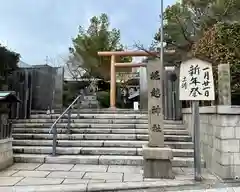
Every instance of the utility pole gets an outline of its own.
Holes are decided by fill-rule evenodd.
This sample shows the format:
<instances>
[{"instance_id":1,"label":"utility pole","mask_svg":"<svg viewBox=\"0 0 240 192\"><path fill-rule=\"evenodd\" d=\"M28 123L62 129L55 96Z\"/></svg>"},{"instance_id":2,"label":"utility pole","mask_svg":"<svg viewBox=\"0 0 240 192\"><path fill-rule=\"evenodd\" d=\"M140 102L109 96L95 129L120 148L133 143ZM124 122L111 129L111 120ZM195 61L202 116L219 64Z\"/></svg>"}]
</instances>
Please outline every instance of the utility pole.
<instances>
[{"instance_id":1,"label":"utility pole","mask_svg":"<svg viewBox=\"0 0 240 192\"><path fill-rule=\"evenodd\" d=\"M163 34L163 0L161 0L161 8L160 15L161 19L160 24L161 25L160 28L160 40L161 42L160 47L161 45L160 52L160 58L162 66L163 64L163 56L164 50L163 41L164 41L163 37L164 39Z\"/></svg>"},{"instance_id":2,"label":"utility pole","mask_svg":"<svg viewBox=\"0 0 240 192\"><path fill-rule=\"evenodd\" d=\"M160 33L160 66L161 64L160 68L162 81L161 82L162 98L162 106L164 107L164 111L166 112L166 108L167 108L165 100L166 100L165 96L164 83L164 79L163 79L165 75L164 71L165 69L163 61L164 62L163 54L164 56L164 47L163 40L164 42L163 29L163 0L161 0L160 18L160 31L159 29ZM163 117L165 117L164 115L163 113Z\"/></svg>"},{"instance_id":3,"label":"utility pole","mask_svg":"<svg viewBox=\"0 0 240 192\"><path fill-rule=\"evenodd\" d=\"M49 59L47 55L45 61L48 66Z\"/></svg>"}]
</instances>

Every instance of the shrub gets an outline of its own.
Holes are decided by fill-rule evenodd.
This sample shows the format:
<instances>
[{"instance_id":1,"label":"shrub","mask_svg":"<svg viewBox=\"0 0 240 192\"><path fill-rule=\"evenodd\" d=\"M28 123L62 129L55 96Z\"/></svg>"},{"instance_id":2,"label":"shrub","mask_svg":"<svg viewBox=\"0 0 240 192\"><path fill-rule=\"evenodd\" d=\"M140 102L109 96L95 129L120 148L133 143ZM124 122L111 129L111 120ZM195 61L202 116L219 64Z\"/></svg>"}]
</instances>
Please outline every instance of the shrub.
<instances>
[{"instance_id":1,"label":"shrub","mask_svg":"<svg viewBox=\"0 0 240 192\"><path fill-rule=\"evenodd\" d=\"M110 107L110 92L108 91L100 91L102 92L98 92L97 95L97 99L99 103L102 108L106 108Z\"/></svg>"}]
</instances>

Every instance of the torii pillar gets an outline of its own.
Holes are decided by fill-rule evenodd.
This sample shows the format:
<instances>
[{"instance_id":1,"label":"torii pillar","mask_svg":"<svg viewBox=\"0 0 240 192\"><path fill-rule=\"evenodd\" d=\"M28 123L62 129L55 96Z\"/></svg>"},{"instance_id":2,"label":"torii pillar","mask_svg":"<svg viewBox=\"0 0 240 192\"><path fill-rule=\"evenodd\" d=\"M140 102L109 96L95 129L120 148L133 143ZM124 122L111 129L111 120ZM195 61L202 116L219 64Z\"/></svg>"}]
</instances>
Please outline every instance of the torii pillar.
<instances>
[{"instance_id":1,"label":"torii pillar","mask_svg":"<svg viewBox=\"0 0 240 192\"><path fill-rule=\"evenodd\" d=\"M101 56L106 56L111 57L110 76L110 108L116 109L116 67L131 67L131 68L135 67L139 67L146 66L146 64L144 63L116 63L116 57L125 56L125 57L129 56L134 57L142 57L152 55L156 55L156 56L160 53L156 52L152 52L138 51L115 51L111 52L98 52L98 55Z\"/></svg>"}]
</instances>

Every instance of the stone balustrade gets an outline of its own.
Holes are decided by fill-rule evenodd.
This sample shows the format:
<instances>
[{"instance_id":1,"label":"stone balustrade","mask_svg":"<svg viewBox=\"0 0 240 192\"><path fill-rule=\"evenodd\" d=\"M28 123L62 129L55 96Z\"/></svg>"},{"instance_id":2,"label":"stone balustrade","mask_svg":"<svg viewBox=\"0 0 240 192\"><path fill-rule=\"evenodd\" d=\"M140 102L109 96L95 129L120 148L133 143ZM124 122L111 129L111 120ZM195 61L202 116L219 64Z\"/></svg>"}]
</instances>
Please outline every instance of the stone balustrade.
<instances>
[{"instance_id":1,"label":"stone balustrade","mask_svg":"<svg viewBox=\"0 0 240 192\"><path fill-rule=\"evenodd\" d=\"M233 179L240 176L240 112L240 106L234 106L220 105L218 106L214 106L200 107L200 130L201 150L201 154L206 163L206 167L219 176L224 179ZM182 110L183 114L183 119L186 126L190 134L193 135L193 130L191 108L187 108Z\"/></svg>"}]
</instances>

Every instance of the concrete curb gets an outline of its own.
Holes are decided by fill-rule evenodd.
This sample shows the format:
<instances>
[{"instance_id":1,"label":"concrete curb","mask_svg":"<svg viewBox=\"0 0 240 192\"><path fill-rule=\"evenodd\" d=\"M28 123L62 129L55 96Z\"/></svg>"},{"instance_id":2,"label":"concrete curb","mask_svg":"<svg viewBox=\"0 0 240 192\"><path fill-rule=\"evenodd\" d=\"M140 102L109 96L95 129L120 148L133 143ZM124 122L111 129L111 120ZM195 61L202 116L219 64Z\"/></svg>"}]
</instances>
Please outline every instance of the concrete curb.
<instances>
[{"instance_id":1,"label":"concrete curb","mask_svg":"<svg viewBox=\"0 0 240 192\"><path fill-rule=\"evenodd\" d=\"M22 186L4 187L0 187L0 191L9 192L61 192L59 191L66 192L95 192L112 191L110 192L117 191L133 190L152 189L166 189L171 188L169 189L174 190L185 189L191 187L191 189L195 188L199 189L200 188L204 188L212 184L208 183L196 183L195 181L185 180L180 181L176 181L162 180L164 181L146 182L138 182L116 183L90 183L86 185L87 184L71 184L51 185L29 186Z\"/></svg>"}]
</instances>

